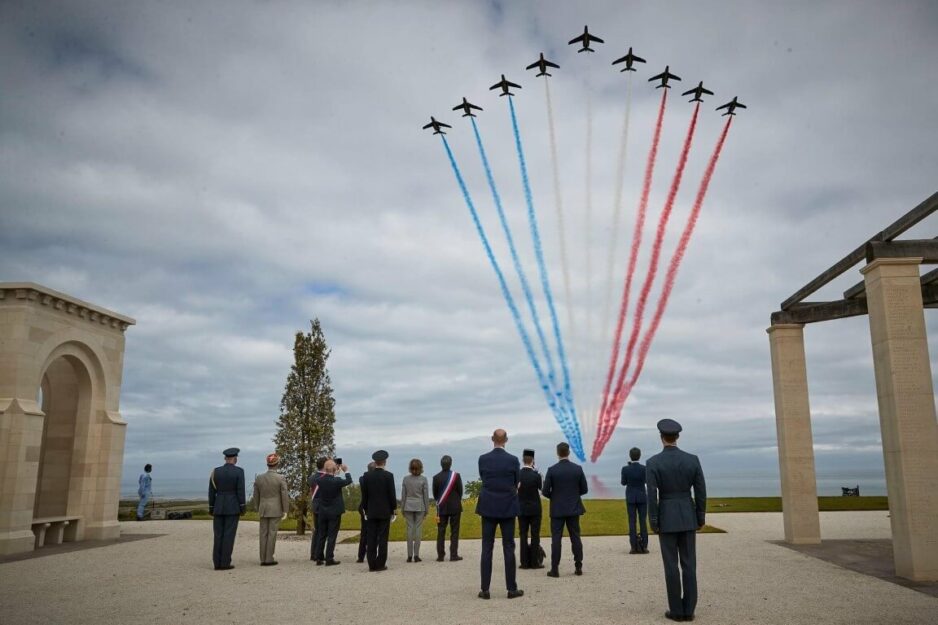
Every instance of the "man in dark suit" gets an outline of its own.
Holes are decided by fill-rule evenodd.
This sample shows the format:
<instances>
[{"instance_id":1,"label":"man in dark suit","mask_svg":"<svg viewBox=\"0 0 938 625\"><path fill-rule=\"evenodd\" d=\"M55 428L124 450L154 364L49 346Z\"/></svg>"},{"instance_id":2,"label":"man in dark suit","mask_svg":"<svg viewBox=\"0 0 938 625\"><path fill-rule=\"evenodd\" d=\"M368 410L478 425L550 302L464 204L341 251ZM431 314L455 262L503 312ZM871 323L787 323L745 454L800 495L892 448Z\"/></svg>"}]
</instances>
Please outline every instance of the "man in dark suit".
<instances>
[{"instance_id":1,"label":"man in dark suit","mask_svg":"<svg viewBox=\"0 0 938 625\"><path fill-rule=\"evenodd\" d=\"M310 560L315 560L317 565L323 565L325 560L324 551L324 543L318 515L320 502L318 488L315 483L316 478L324 474L324 466L327 458L318 458L316 461L316 471L309 476L307 481L310 489L311 507L313 522L313 532L311 540Z\"/></svg>"},{"instance_id":2,"label":"man in dark suit","mask_svg":"<svg viewBox=\"0 0 938 625\"><path fill-rule=\"evenodd\" d=\"M441 471L432 478L432 493L437 506L437 561L443 561L445 554L445 539L447 524L450 530L450 561L459 561L463 559L458 553L460 523L462 508L463 486L461 476L456 472L452 471L452 458L448 455L444 455L441 459Z\"/></svg>"},{"instance_id":3,"label":"man in dark suit","mask_svg":"<svg viewBox=\"0 0 938 625\"><path fill-rule=\"evenodd\" d=\"M520 479L520 464L518 458L508 453L505 448L508 438L504 429L496 429L492 436L493 450L479 457L478 466L482 486L475 513L482 517L481 587L478 597L484 599L491 599L489 591L492 573L492 566L496 527L501 529L507 591L507 597L510 599L523 596L524 592L517 588L514 534L515 526L515 518L519 512L518 496L517 491Z\"/></svg>"},{"instance_id":4,"label":"man in dark suit","mask_svg":"<svg viewBox=\"0 0 938 625\"><path fill-rule=\"evenodd\" d=\"M239 448L229 448L224 451L225 463L211 471L209 487L209 512L213 517L214 542L213 547L213 562L215 570L228 570L236 568L230 563L240 515L244 513L246 504L244 470L236 466L239 452Z\"/></svg>"},{"instance_id":5,"label":"man in dark suit","mask_svg":"<svg viewBox=\"0 0 938 625\"><path fill-rule=\"evenodd\" d=\"M646 520L647 514L646 469L639 461L642 452L637 448L631 448L630 453L630 462L621 469L621 484L626 486L626 500L629 526L630 546L630 554L647 554L648 537ZM637 532L640 523L640 536Z\"/></svg>"},{"instance_id":6,"label":"man in dark suit","mask_svg":"<svg viewBox=\"0 0 938 625\"><path fill-rule=\"evenodd\" d=\"M542 475L534 468L535 451L528 449L524 449L522 457L523 464L520 474L520 484L518 489L520 513L518 519L519 523L520 549L520 569L536 569L545 566L539 561L540 539L540 529L542 518L542 509L540 492L543 485ZM530 542L527 541L530 530Z\"/></svg>"},{"instance_id":7,"label":"man in dark suit","mask_svg":"<svg viewBox=\"0 0 938 625\"><path fill-rule=\"evenodd\" d=\"M360 496L358 509L360 520L360 526L359 541L357 563L364 563L367 551L367 522L363 503ZM372 471L376 467L373 461L367 465L366 473ZM361 495L361 490L364 474L359 479L359 487L360 485L359 495Z\"/></svg>"},{"instance_id":8,"label":"man in dark suit","mask_svg":"<svg viewBox=\"0 0 938 625\"><path fill-rule=\"evenodd\" d=\"M345 510L345 505L343 495L343 489L352 484L352 478L348 471L348 467L344 464L337 466L333 460L328 460L324 465L323 473L317 475L314 483L318 487L319 501L319 522L322 528L322 540L325 545L325 565L329 566L341 564L334 559L334 552L337 535L341 525L341 518ZM344 479L337 476L340 469L345 475Z\"/></svg>"},{"instance_id":9,"label":"man in dark suit","mask_svg":"<svg viewBox=\"0 0 938 625\"><path fill-rule=\"evenodd\" d=\"M705 525L706 490L703 472L698 458L679 449L676 444L682 428L675 420L663 419L657 425L664 446L663 451L647 460L646 470L649 517L652 531L659 534L660 547L664 566L669 609L665 614L666 618L676 621L693 621L697 599L696 560L695 540L696 531Z\"/></svg>"},{"instance_id":10,"label":"man in dark suit","mask_svg":"<svg viewBox=\"0 0 938 625\"><path fill-rule=\"evenodd\" d=\"M376 468L364 475L361 482L362 492L362 506L365 512L368 533L366 539L369 571L383 571L388 569L386 565L390 524L394 518L397 505L396 492L393 474L384 469L389 455L387 451L378 450L372 456Z\"/></svg>"},{"instance_id":11,"label":"man in dark suit","mask_svg":"<svg viewBox=\"0 0 938 625\"><path fill-rule=\"evenodd\" d=\"M570 447L568 443L564 442L557 445L558 462L548 469L543 486L543 495L550 500L551 533L552 537L551 548L551 568L547 575L555 578L559 576L563 530L566 526L570 538L574 559L576 575L582 575L583 550L580 529L579 517L586 512L582 502L582 496L588 492L588 485L582 467L569 460Z\"/></svg>"}]
</instances>

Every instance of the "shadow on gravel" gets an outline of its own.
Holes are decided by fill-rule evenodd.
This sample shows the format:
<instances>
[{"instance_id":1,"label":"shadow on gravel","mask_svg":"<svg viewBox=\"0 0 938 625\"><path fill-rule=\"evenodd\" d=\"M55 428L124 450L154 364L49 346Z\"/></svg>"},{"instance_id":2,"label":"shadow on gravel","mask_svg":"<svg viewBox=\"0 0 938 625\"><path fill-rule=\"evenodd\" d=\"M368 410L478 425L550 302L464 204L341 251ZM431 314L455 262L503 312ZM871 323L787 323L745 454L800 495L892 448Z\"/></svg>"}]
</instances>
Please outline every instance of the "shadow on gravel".
<instances>
[{"instance_id":1,"label":"shadow on gravel","mask_svg":"<svg viewBox=\"0 0 938 625\"><path fill-rule=\"evenodd\" d=\"M51 545L29 552L5 556L0 556L0 564L50 556L105 547L165 536L165 534L126 534L115 540L93 540L63 543L59 545Z\"/></svg>"}]
</instances>

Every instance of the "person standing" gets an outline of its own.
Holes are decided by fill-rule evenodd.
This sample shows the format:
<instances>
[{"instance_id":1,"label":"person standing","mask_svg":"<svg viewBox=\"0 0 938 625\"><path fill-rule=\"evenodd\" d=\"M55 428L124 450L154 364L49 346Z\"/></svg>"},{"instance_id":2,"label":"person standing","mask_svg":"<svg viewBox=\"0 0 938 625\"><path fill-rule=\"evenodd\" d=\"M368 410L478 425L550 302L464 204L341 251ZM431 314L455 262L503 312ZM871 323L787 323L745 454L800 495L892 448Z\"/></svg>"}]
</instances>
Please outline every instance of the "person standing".
<instances>
[{"instance_id":1,"label":"person standing","mask_svg":"<svg viewBox=\"0 0 938 625\"><path fill-rule=\"evenodd\" d=\"M621 469L621 485L626 486L625 492L629 527L630 547L630 554L649 554L647 547L648 543L647 521L646 467L639 462L641 455L640 449L633 447L629 452L631 461ZM640 535L638 530L640 524Z\"/></svg>"},{"instance_id":2,"label":"person standing","mask_svg":"<svg viewBox=\"0 0 938 625\"><path fill-rule=\"evenodd\" d=\"M152 464L145 464L144 471L138 478L138 490L139 502L137 507L136 516L136 521L143 521L146 507L152 495L152 478L151 474L152 468Z\"/></svg>"},{"instance_id":3,"label":"person standing","mask_svg":"<svg viewBox=\"0 0 938 625\"><path fill-rule=\"evenodd\" d=\"M215 570L229 570L235 568L231 563L231 559L240 515L244 513L246 503L244 470L237 466L239 448L229 448L224 451L225 463L212 471L209 484L209 512L213 517L214 542L213 547L213 561Z\"/></svg>"},{"instance_id":4,"label":"person standing","mask_svg":"<svg viewBox=\"0 0 938 625\"><path fill-rule=\"evenodd\" d=\"M397 507L396 492L393 474L384 468L389 455L386 450L378 450L372 456L375 466L375 470L365 474L362 480L362 505L365 512L368 534L366 538L369 570L374 572L387 570L388 535L391 522L396 518L395 512Z\"/></svg>"},{"instance_id":5,"label":"person standing","mask_svg":"<svg viewBox=\"0 0 938 625\"><path fill-rule=\"evenodd\" d=\"M450 561L459 561L463 559L458 553L460 525L462 508L463 486L461 476L451 469L452 465L452 458L448 455L444 455L441 459L441 471L433 477L432 484L433 495L437 509L437 561L444 561L446 528L448 524L450 533Z\"/></svg>"},{"instance_id":6,"label":"person standing","mask_svg":"<svg viewBox=\"0 0 938 625\"><path fill-rule=\"evenodd\" d=\"M505 451L508 438L506 430L498 429L492 434L493 450L479 457L478 466L482 485L475 513L482 517L481 588L478 598L489 600L492 571L495 534L498 527L501 531L507 592L508 599L524 596L524 591L517 588L514 533L515 529L515 517L519 515L518 488L520 477L520 464L518 458Z\"/></svg>"},{"instance_id":7,"label":"person standing","mask_svg":"<svg viewBox=\"0 0 938 625\"><path fill-rule=\"evenodd\" d=\"M665 614L666 618L676 621L693 621L697 602L696 555L696 531L705 525L706 489L704 475L698 457L677 448L677 441L682 430L680 424L671 419L663 419L657 423L664 450L647 460L646 471L649 520L652 531L658 534L664 568L669 610Z\"/></svg>"},{"instance_id":8,"label":"person standing","mask_svg":"<svg viewBox=\"0 0 938 625\"><path fill-rule=\"evenodd\" d=\"M361 496L362 484L364 477L364 473L359 479L359 502L358 511L360 518L359 544L358 549L357 563L362 563L365 561L367 549L367 530L365 513ZM375 468L375 464L372 460L367 466L366 472L370 472Z\"/></svg>"},{"instance_id":9,"label":"person standing","mask_svg":"<svg viewBox=\"0 0 938 625\"><path fill-rule=\"evenodd\" d=\"M343 491L345 487L351 485L353 480L345 464L338 465L331 459L325 462L323 472L317 475L313 483L318 487L319 501L319 521L321 528L321 540L325 547L325 566L331 566L340 564L334 557L334 551L338 532L341 526L341 518L345 510ZM341 478L336 475L340 470L345 473L345 477Z\"/></svg>"},{"instance_id":10,"label":"person standing","mask_svg":"<svg viewBox=\"0 0 938 625\"><path fill-rule=\"evenodd\" d=\"M563 530L567 528L574 558L576 575L582 575L583 550L580 529L579 517L586 512L582 502L582 496L588 492L588 485L582 467L569 460L570 448L568 443L563 442L557 445L558 462L549 468L544 479L543 495L550 500L551 534L551 567L547 575L555 578L559 577L559 563L561 559L561 553Z\"/></svg>"},{"instance_id":11,"label":"person standing","mask_svg":"<svg viewBox=\"0 0 938 625\"><path fill-rule=\"evenodd\" d=\"M316 471L309 476L307 481L310 491L310 504L313 522L313 531L311 539L310 560L314 560L317 565L323 565L325 557L324 554L324 545L318 517L319 507L320 503L318 489L315 480L324 474L324 466L326 462L327 458L318 458L316 461Z\"/></svg>"},{"instance_id":12,"label":"person standing","mask_svg":"<svg viewBox=\"0 0 938 625\"><path fill-rule=\"evenodd\" d=\"M407 562L421 562L419 555L422 536L422 526L429 509L429 488L427 480L423 475L423 464L419 459L413 458L409 464L409 474L402 479L401 506L406 525Z\"/></svg>"},{"instance_id":13,"label":"person standing","mask_svg":"<svg viewBox=\"0 0 938 625\"><path fill-rule=\"evenodd\" d=\"M252 505L257 511L259 519L259 544L260 562L262 566L270 566L277 565L274 555L278 530L280 522L288 514L290 507L290 499L285 479L276 471L280 463L280 458L275 452L266 456L267 472L256 476L253 487L252 498Z\"/></svg>"},{"instance_id":14,"label":"person standing","mask_svg":"<svg viewBox=\"0 0 938 625\"><path fill-rule=\"evenodd\" d=\"M535 451L528 449L524 449L522 457L523 464L520 474L520 484L518 489L520 513L518 518L519 524L520 548L520 569L538 569L544 567L540 555L540 528L542 520L541 491L543 484L542 476L534 467ZM527 540L530 531L530 542Z\"/></svg>"}]
</instances>

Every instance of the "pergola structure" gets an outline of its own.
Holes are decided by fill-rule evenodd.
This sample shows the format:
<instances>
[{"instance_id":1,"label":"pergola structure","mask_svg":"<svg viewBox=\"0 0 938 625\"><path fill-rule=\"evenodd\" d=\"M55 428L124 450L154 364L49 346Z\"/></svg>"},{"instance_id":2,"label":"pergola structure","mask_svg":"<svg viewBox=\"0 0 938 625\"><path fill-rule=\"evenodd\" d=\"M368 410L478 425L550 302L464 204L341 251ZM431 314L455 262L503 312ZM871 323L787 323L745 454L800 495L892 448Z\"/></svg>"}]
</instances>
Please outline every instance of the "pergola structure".
<instances>
[{"instance_id":1,"label":"pergola structure","mask_svg":"<svg viewBox=\"0 0 938 625\"><path fill-rule=\"evenodd\" d=\"M869 316L896 574L914 581L938 581L938 430L923 308L938 308L938 269L920 275L919 264L938 264L938 239L896 240L905 232L938 209L938 192L864 243L788 298L771 317L770 342L783 505L785 541L797 544L821 542L803 329L805 324L863 315ZM832 301L804 301L816 291L864 260L863 280L843 293L843 299Z\"/></svg>"}]
</instances>

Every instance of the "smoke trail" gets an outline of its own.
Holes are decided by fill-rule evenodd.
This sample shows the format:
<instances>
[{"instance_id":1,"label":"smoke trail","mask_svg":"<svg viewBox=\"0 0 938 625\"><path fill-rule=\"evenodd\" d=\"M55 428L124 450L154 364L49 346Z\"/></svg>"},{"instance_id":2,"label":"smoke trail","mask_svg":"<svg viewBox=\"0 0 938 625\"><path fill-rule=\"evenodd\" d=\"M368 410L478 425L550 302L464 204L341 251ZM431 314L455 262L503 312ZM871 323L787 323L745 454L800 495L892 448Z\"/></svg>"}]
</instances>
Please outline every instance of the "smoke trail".
<instances>
[{"instance_id":1,"label":"smoke trail","mask_svg":"<svg viewBox=\"0 0 938 625\"><path fill-rule=\"evenodd\" d=\"M621 412L623 406L639 378L643 369L647 355L666 308L675 283L678 271L699 217L700 212L718 160L722 151L733 117L729 116L708 163L700 185L689 217L674 253L671 258L659 301L649 328L642 340L636 367L622 396L613 408L616 413ZM605 443L599 449L600 454Z\"/></svg>"},{"instance_id":2,"label":"smoke trail","mask_svg":"<svg viewBox=\"0 0 938 625\"><path fill-rule=\"evenodd\" d=\"M557 405L549 389L543 372L536 358L534 350L502 271L495 257L459 168L445 136L441 134L441 139L452 169L465 201L490 263L497 277L502 294L507 304L528 357L533 367L547 402L567 439L573 444L575 438L570 430L569 421L562 418Z\"/></svg>"},{"instance_id":3,"label":"smoke trail","mask_svg":"<svg viewBox=\"0 0 938 625\"><path fill-rule=\"evenodd\" d=\"M612 347L609 367L603 391L602 406L599 422L599 430L596 436L592 458L594 462L598 456L596 452L597 444L607 428L606 414L608 409L609 393L615 373L619 354L621 337L630 298L631 287L641 243L649 195L663 122L668 90L664 89L662 94L652 142L646 163L642 192L636 217L628 265Z\"/></svg>"},{"instance_id":4,"label":"smoke trail","mask_svg":"<svg viewBox=\"0 0 938 625\"><path fill-rule=\"evenodd\" d=\"M646 275L637 303L631 334L629 339L623 364L619 372L616 383L613 403L618 403L619 396L623 390L627 373L631 365L634 352L642 327L645 309L658 269L661 251L667 227L676 197L679 189L693 139L699 112L700 105L698 102L693 112L676 169L657 227L656 234ZM611 437L612 431L619 417L613 412L609 417L610 428L605 432L606 438Z\"/></svg>"},{"instance_id":5,"label":"smoke trail","mask_svg":"<svg viewBox=\"0 0 938 625\"><path fill-rule=\"evenodd\" d=\"M585 459L579 425L576 416L567 360L546 267L533 204L533 200L516 113L512 99L508 98L509 107L527 209L533 244L544 296L547 301L564 380L564 393L568 408L573 416L573 426L576 432L577 440L573 446L577 456L581 461Z\"/></svg>"},{"instance_id":6,"label":"smoke trail","mask_svg":"<svg viewBox=\"0 0 938 625\"><path fill-rule=\"evenodd\" d=\"M514 267L519 279L527 306L529 310L547 367L547 375L551 390L560 400L560 404L564 405L563 392L556 387L556 377L553 359L541 322L527 277L521 263L510 227L508 223L500 197L475 118L471 117L472 126L478 149L489 187L491 191L500 223L508 244L510 253Z\"/></svg>"}]
</instances>

